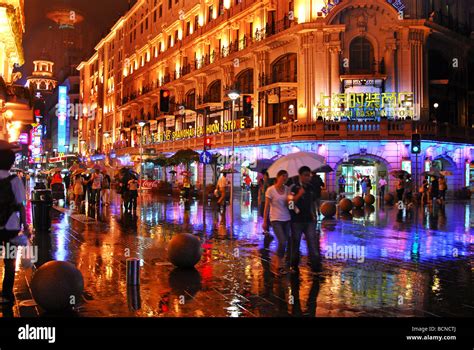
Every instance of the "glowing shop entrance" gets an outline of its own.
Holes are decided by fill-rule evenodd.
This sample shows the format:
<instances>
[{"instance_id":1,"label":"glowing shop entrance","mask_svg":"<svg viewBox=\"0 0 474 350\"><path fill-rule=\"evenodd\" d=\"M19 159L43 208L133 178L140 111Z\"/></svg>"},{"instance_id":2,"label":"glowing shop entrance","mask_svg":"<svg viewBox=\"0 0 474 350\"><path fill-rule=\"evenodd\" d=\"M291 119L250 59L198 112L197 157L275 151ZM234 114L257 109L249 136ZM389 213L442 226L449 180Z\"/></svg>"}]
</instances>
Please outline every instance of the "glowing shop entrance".
<instances>
[{"instance_id":1,"label":"glowing shop entrance","mask_svg":"<svg viewBox=\"0 0 474 350\"><path fill-rule=\"evenodd\" d=\"M376 196L378 192L378 182L381 177L384 176L388 183L389 179L386 166L382 163L369 157L364 157L362 158L355 158L341 164L337 170L338 180L340 175L344 175L346 182L346 193L351 196L361 195L362 191L361 181L365 177L369 177L371 184L371 189L370 193Z\"/></svg>"}]
</instances>

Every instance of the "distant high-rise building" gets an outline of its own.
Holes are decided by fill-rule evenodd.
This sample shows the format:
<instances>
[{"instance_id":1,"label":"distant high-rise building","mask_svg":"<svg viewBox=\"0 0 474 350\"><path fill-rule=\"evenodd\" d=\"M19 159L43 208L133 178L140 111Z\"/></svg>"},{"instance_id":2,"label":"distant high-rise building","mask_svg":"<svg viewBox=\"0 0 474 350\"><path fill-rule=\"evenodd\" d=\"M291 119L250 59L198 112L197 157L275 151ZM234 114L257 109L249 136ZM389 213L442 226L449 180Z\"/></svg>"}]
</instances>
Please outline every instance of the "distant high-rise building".
<instances>
[{"instance_id":1,"label":"distant high-rise building","mask_svg":"<svg viewBox=\"0 0 474 350\"><path fill-rule=\"evenodd\" d=\"M48 42L50 46L48 50L52 60L55 64L58 81L62 81L68 76L76 74L76 68L81 61L87 48L87 32L84 28L83 24L85 17L75 9L66 4L62 3L51 7L46 16L54 23L49 26L49 38Z\"/></svg>"}]
</instances>

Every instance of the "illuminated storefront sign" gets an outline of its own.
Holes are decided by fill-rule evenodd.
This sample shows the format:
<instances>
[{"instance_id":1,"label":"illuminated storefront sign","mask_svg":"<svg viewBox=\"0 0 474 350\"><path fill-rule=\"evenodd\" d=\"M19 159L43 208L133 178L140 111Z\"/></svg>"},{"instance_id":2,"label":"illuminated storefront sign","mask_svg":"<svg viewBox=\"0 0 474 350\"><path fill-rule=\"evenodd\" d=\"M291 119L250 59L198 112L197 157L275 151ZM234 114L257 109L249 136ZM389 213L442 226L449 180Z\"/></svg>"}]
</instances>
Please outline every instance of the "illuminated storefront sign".
<instances>
[{"instance_id":1,"label":"illuminated storefront sign","mask_svg":"<svg viewBox=\"0 0 474 350\"><path fill-rule=\"evenodd\" d=\"M32 129L31 132L31 144L29 148L31 152L30 164L31 163L40 163L42 162L42 158L41 156L43 152L42 146L43 126L41 125L35 124Z\"/></svg>"},{"instance_id":2,"label":"illuminated storefront sign","mask_svg":"<svg viewBox=\"0 0 474 350\"><path fill-rule=\"evenodd\" d=\"M150 138L147 138L147 143L157 143L167 141L173 141L195 137L200 137L204 135L204 128L200 126L196 128L193 127L176 131L169 130L162 132L153 133ZM227 121L222 125L218 122L212 123L206 127L206 134L209 135L216 134L222 132L226 132L234 130L245 129L245 119L239 119L234 121L232 126L232 121Z\"/></svg>"},{"instance_id":3,"label":"illuminated storefront sign","mask_svg":"<svg viewBox=\"0 0 474 350\"><path fill-rule=\"evenodd\" d=\"M66 152L65 144L66 146L66 140L67 118L67 98L68 100L67 91L67 86L59 86L58 103L58 152Z\"/></svg>"},{"instance_id":4,"label":"illuminated storefront sign","mask_svg":"<svg viewBox=\"0 0 474 350\"><path fill-rule=\"evenodd\" d=\"M357 119L362 118L367 119L373 119L382 117L390 119L403 119L407 118L416 119L414 105L414 93L410 92L401 92L399 93L347 93L333 94L332 96L321 93L321 99L315 111L316 118L322 118L327 120L350 119Z\"/></svg>"}]
</instances>

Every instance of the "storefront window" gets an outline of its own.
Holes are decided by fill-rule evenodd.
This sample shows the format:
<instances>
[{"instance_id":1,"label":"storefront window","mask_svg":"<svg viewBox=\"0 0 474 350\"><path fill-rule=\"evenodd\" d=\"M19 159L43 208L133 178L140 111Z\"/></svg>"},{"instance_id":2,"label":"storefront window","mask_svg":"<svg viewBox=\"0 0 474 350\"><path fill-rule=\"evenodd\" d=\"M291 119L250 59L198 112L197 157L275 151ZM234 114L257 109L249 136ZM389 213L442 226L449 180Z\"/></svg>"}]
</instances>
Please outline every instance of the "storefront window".
<instances>
[{"instance_id":1,"label":"storefront window","mask_svg":"<svg viewBox=\"0 0 474 350\"><path fill-rule=\"evenodd\" d=\"M402 161L401 170L403 170L410 174L412 173L412 164L411 160L404 160Z\"/></svg>"}]
</instances>

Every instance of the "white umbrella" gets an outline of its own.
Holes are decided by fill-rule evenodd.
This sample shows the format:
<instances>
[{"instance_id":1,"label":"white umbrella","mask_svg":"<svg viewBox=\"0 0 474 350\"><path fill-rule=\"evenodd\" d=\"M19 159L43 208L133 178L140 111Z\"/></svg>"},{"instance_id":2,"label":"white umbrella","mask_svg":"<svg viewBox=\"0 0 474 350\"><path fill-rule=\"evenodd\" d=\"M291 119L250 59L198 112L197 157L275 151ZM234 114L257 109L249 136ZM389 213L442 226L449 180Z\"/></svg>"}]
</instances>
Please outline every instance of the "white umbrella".
<instances>
[{"instance_id":1,"label":"white umbrella","mask_svg":"<svg viewBox=\"0 0 474 350\"><path fill-rule=\"evenodd\" d=\"M287 170L289 177L297 176L298 172L301 167L306 166L313 170L319 168L325 164L325 158L317 154L306 152L299 152L290 154L279 159L272 164L268 170L269 176L271 178L275 178L280 170Z\"/></svg>"}]
</instances>

